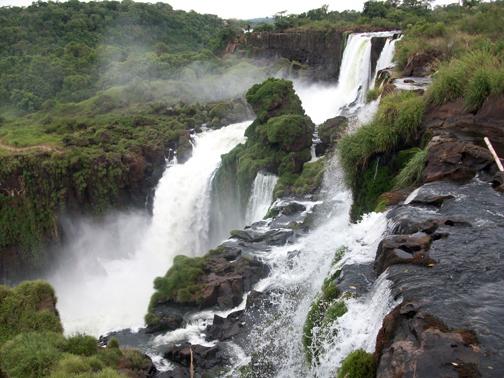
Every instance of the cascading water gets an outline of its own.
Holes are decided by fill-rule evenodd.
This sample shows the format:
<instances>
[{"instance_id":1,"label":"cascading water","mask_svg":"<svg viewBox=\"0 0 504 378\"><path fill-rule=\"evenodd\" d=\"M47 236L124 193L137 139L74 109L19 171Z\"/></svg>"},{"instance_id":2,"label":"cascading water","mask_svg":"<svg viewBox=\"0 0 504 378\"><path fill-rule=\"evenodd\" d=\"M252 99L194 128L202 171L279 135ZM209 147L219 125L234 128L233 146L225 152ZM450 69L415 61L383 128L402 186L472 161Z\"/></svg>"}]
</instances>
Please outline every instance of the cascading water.
<instances>
[{"instance_id":1,"label":"cascading water","mask_svg":"<svg viewBox=\"0 0 504 378\"><path fill-rule=\"evenodd\" d=\"M245 122L196 135L194 139L195 146L192 157L184 164L176 164L167 168L156 189L152 219L149 225L147 220L127 215L114 217L120 222L106 223L97 226L86 222L87 227L79 229L80 241L69 246L64 254L72 256L71 263L63 264L49 279L58 293L58 307L66 333L83 332L97 336L113 330L140 327L144 324L143 320L153 288L153 278L163 275L170 266L175 255L181 254L194 256L206 252L208 246L209 206L212 175L219 165L222 155L244 140L244 132L249 123Z\"/></svg>"},{"instance_id":2,"label":"cascading water","mask_svg":"<svg viewBox=\"0 0 504 378\"><path fill-rule=\"evenodd\" d=\"M295 87L296 91L302 100L304 109L317 125L341 113L341 109L355 103L361 103L365 96L371 80L371 38L374 36L381 36L381 33L370 33L368 34L351 34L348 38L347 45L344 51L341 66L339 78L337 85L325 85L315 84L307 86L300 82L295 82ZM390 32L382 35L389 36Z\"/></svg>"},{"instance_id":3,"label":"cascading water","mask_svg":"<svg viewBox=\"0 0 504 378\"><path fill-rule=\"evenodd\" d=\"M341 269L370 269L379 242L387 226L385 214L368 214L359 224L351 225L349 217L351 193L344 184L342 171L338 160L334 157L326 169L322 194L323 204L319 206L319 226L294 245L276 247L264 257L272 268L272 274L258 285L257 289L270 293L275 310L255 327L248 340L253 347L248 351L253 355L251 364L253 371L263 376L294 377L301 376L334 377L343 358L350 352L360 348L370 351L374 349L376 337L383 317L392 307L389 283L384 277L374 283L366 281L356 283L368 287L359 297L345 300L348 311L327 329L313 328L313 340L318 338L317 357L312 366L307 364L303 344L304 325L311 305L319 293L327 275ZM307 113L317 122L344 113L351 116L357 116L364 106L366 92L372 80L370 57L371 38L378 35L372 33L351 35L346 48L338 86L330 89L314 86L299 89L299 93ZM393 52L392 33L382 35L390 38L380 60L379 67L392 65ZM337 264L330 266L338 247L346 247L346 253ZM323 102L315 100L330 95L333 104L328 106L326 97ZM328 114L328 107L333 110Z\"/></svg>"},{"instance_id":4,"label":"cascading water","mask_svg":"<svg viewBox=\"0 0 504 378\"><path fill-rule=\"evenodd\" d=\"M254 181L251 194L246 212L246 224L250 224L263 218L266 214L273 200L273 191L278 181L276 176L259 172Z\"/></svg>"}]
</instances>

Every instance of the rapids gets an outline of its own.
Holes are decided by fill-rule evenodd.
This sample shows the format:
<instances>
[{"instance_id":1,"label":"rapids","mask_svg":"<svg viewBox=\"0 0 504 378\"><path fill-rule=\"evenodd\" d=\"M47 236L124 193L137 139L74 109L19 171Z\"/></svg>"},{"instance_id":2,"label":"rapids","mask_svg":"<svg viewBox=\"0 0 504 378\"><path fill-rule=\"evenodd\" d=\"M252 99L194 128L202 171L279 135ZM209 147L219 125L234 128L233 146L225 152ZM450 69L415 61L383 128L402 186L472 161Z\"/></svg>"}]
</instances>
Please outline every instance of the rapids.
<instances>
[{"instance_id":1,"label":"rapids","mask_svg":"<svg viewBox=\"0 0 504 378\"><path fill-rule=\"evenodd\" d=\"M245 140L244 132L249 123L242 123L195 135L193 156L184 164L169 163L156 190L152 218L139 214L114 214L102 223L79 222L70 226L73 242L66 247L72 262L64 261L49 278L59 296L58 308L67 334L83 332L97 336L115 330L140 328L153 290L153 278L164 274L170 266L175 255L199 256L227 237L231 228L239 228L263 219L270 206L277 177L259 172L254 182L245 215L233 214L228 209L217 215L226 222L226 229L211 230L212 208L212 178L220 162L220 156ZM367 270L373 260L377 245L386 227L385 214L369 214L358 224L350 224L351 193L344 183L342 170L337 158L333 156L326 169L320 202L308 204L309 209L317 207L316 227L293 244L274 247L268 252L256 251L271 266L271 274L257 285L256 290L275 293L272 298L277 310L253 329L244 348L234 344L237 368L249 362L252 355L260 356L260 364L274 364L276 377L307 376L334 376L342 359L352 350L362 348L371 351L383 317L392 305L389 282L385 277L373 283L364 273L355 284L364 287L361 296L347 301L348 312L333 324L335 337L315 333L323 341L318 365L307 366L302 345L303 326L311 304L318 293L326 276L335 269L348 270ZM388 38L377 64L378 69L391 66L394 47L393 32L350 34L344 53L339 80L336 85L294 83L307 114L318 124L337 115L351 116L357 125L374 114L378 102L366 105L365 100L368 89L373 87L375 73L371 71L371 38L378 36ZM204 338L205 327L211 323L215 312L207 311L192 316L186 327L138 344L153 357L157 367L165 370L170 367L157 351L162 345L185 340L200 344L211 343ZM336 265L330 266L336 250L344 245L346 253ZM237 308L220 314L224 317ZM230 204L229 209L236 208L237 204Z\"/></svg>"}]
</instances>

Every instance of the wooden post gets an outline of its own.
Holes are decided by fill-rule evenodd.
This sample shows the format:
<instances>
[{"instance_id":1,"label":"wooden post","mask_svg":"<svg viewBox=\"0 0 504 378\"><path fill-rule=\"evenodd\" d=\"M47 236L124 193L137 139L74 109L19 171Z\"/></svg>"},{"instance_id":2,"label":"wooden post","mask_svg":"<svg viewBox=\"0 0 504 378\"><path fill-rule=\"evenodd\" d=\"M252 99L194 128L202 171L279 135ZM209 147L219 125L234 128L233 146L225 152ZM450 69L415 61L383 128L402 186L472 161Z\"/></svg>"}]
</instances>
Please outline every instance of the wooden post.
<instances>
[{"instance_id":1,"label":"wooden post","mask_svg":"<svg viewBox=\"0 0 504 378\"><path fill-rule=\"evenodd\" d=\"M189 370L190 374L190 378L194 378L194 371L193 360L193 356L192 345L190 348L190 372Z\"/></svg>"},{"instance_id":2,"label":"wooden post","mask_svg":"<svg viewBox=\"0 0 504 378\"><path fill-rule=\"evenodd\" d=\"M504 172L504 168L502 164L490 141L486 136L484 139L484 140L487 145L488 148L493 156L496 163L498 167L500 172Z\"/></svg>"}]
</instances>

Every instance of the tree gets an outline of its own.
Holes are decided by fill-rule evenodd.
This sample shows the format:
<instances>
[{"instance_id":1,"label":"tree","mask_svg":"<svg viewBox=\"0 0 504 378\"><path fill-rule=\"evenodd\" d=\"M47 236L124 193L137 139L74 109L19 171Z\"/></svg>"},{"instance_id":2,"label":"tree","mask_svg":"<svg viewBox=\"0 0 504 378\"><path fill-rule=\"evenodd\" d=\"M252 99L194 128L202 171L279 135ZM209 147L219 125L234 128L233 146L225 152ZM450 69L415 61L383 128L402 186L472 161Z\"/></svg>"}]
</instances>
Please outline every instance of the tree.
<instances>
[{"instance_id":1,"label":"tree","mask_svg":"<svg viewBox=\"0 0 504 378\"><path fill-rule=\"evenodd\" d=\"M368 1L364 3L364 6L363 15L370 18L385 18L390 8L389 4L381 1L371 0L373 1Z\"/></svg>"}]
</instances>

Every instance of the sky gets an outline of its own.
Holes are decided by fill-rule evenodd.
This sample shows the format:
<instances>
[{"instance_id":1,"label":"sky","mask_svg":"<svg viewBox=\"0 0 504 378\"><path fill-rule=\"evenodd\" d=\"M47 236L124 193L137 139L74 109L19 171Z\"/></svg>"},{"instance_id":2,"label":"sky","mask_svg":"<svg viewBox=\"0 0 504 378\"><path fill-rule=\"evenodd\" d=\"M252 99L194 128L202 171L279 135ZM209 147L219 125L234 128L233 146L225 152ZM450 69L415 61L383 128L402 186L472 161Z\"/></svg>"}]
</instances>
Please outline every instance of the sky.
<instances>
[{"instance_id":1,"label":"sky","mask_svg":"<svg viewBox=\"0 0 504 378\"><path fill-rule=\"evenodd\" d=\"M344 11L345 9L362 10L365 0L260 0L169 0L163 2L168 2L176 9L189 10L193 10L199 13L206 13L215 14L223 18L235 18L248 19L262 17L271 16L280 11L286 10L289 13L300 13L312 9L318 8L325 4L329 5L330 10ZM0 6L14 5L19 6L24 6L32 4L32 0L0 0ZM435 5L447 4L457 2L456 0L436 0ZM148 2L157 2L157 0Z\"/></svg>"}]
</instances>

